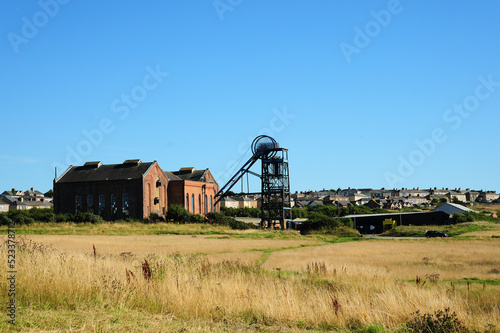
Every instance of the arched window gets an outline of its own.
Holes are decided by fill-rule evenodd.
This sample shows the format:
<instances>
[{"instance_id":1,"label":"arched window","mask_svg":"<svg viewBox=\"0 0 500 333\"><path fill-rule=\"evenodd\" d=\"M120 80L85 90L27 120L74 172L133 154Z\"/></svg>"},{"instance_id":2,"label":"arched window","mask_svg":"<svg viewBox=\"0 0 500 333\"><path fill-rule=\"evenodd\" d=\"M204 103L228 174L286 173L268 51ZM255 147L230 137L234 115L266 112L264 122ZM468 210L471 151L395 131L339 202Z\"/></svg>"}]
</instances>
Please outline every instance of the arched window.
<instances>
[{"instance_id":1,"label":"arched window","mask_svg":"<svg viewBox=\"0 0 500 333\"><path fill-rule=\"evenodd\" d=\"M111 204L111 217L113 220L117 218L117 213L118 209L117 204L117 197L115 194L111 194L110 198Z\"/></svg>"},{"instance_id":2,"label":"arched window","mask_svg":"<svg viewBox=\"0 0 500 333\"><path fill-rule=\"evenodd\" d=\"M148 204L149 202L147 209L147 214L149 217L150 212L149 210L151 209L152 205L152 199L151 184L148 183L147 188L147 192Z\"/></svg>"},{"instance_id":3,"label":"arched window","mask_svg":"<svg viewBox=\"0 0 500 333\"><path fill-rule=\"evenodd\" d=\"M91 194L87 196L87 211L89 212L93 212L93 208L94 204L93 195L91 195Z\"/></svg>"},{"instance_id":4,"label":"arched window","mask_svg":"<svg viewBox=\"0 0 500 333\"><path fill-rule=\"evenodd\" d=\"M213 212L213 198L211 194L210 197L210 212Z\"/></svg>"},{"instance_id":5,"label":"arched window","mask_svg":"<svg viewBox=\"0 0 500 333\"><path fill-rule=\"evenodd\" d=\"M189 194L186 194L186 210L189 211Z\"/></svg>"},{"instance_id":6,"label":"arched window","mask_svg":"<svg viewBox=\"0 0 500 333\"><path fill-rule=\"evenodd\" d=\"M124 218L128 218L129 216L129 198L127 193L123 193L122 196L122 213Z\"/></svg>"},{"instance_id":7,"label":"arched window","mask_svg":"<svg viewBox=\"0 0 500 333\"><path fill-rule=\"evenodd\" d=\"M104 216L105 210L105 198L104 194L100 194L99 197L99 215Z\"/></svg>"},{"instance_id":8,"label":"arched window","mask_svg":"<svg viewBox=\"0 0 500 333\"><path fill-rule=\"evenodd\" d=\"M81 196L75 196L75 214L77 214L81 212L81 204L82 204L81 200Z\"/></svg>"},{"instance_id":9,"label":"arched window","mask_svg":"<svg viewBox=\"0 0 500 333\"><path fill-rule=\"evenodd\" d=\"M208 204L207 199L207 195L205 195L204 198L204 214L206 215L208 211L208 206L207 208Z\"/></svg>"},{"instance_id":10,"label":"arched window","mask_svg":"<svg viewBox=\"0 0 500 333\"><path fill-rule=\"evenodd\" d=\"M201 206L202 208L201 198L201 194L199 194L198 201L199 202L198 209L199 207L198 211L201 216L202 212L201 210L202 210Z\"/></svg>"},{"instance_id":11,"label":"arched window","mask_svg":"<svg viewBox=\"0 0 500 333\"><path fill-rule=\"evenodd\" d=\"M191 195L192 207L192 211L194 215L195 212L195 203L194 194Z\"/></svg>"}]
</instances>

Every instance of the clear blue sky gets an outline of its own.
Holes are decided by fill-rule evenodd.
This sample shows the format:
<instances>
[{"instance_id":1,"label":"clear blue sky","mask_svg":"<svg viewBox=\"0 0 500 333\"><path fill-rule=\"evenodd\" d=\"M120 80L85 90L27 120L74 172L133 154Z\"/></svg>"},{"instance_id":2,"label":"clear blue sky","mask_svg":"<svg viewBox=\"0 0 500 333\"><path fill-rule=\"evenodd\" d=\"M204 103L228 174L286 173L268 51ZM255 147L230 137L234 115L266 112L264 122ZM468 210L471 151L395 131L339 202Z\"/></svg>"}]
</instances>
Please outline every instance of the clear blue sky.
<instances>
[{"instance_id":1,"label":"clear blue sky","mask_svg":"<svg viewBox=\"0 0 500 333\"><path fill-rule=\"evenodd\" d=\"M110 1L52 0L28 1L4 0L0 2L0 69L0 128L3 138L0 153L0 191L12 188L50 190L56 165L60 174L70 165L99 160L106 164L120 163L127 159L157 160L164 170L176 170L182 167L210 168L221 184L249 157L249 142L259 134L271 134L282 147L288 148L292 191L354 187L448 187L500 190L499 126L500 122L500 2L491 0L479 1L381 1L205 0ZM259 190L253 181L251 190Z\"/></svg>"}]
</instances>

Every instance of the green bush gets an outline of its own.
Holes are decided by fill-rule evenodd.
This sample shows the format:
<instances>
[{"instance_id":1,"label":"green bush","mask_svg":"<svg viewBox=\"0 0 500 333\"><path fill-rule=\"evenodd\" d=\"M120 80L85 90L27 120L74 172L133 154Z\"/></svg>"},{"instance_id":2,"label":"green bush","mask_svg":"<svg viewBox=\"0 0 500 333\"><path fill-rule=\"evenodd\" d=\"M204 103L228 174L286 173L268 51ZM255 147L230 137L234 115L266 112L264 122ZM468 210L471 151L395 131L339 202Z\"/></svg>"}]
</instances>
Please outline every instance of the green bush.
<instances>
[{"instance_id":1,"label":"green bush","mask_svg":"<svg viewBox=\"0 0 500 333\"><path fill-rule=\"evenodd\" d=\"M156 213L151 213L148 218L144 219L144 222L147 223L153 223L164 222L165 220L164 218Z\"/></svg>"},{"instance_id":2,"label":"green bush","mask_svg":"<svg viewBox=\"0 0 500 333\"><path fill-rule=\"evenodd\" d=\"M206 221L206 220L202 215L196 214L192 214L189 219L191 223L205 223Z\"/></svg>"},{"instance_id":3,"label":"green bush","mask_svg":"<svg viewBox=\"0 0 500 333\"><path fill-rule=\"evenodd\" d=\"M56 220L56 216L54 212L53 208L36 208L36 207L29 210L29 214L35 221L40 222L55 222Z\"/></svg>"},{"instance_id":4,"label":"green bush","mask_svg":"<svg viewBox=\"0 0 500 333\"><path fill-rule=\"evenodd\" d=\"M453 213L452 217L453 223L457 223L472 222L473 220L471 216L470 215L466 215L459 213Z\"/></svg>"},{"instance_id":5,"label":"green bush","mask_svg":"<svg viewBox=\"0 0 500 333\"><path fill-rule=\"evenodd\" d=\"M317 231L321 230L323 232L330 230L334 230L335 229L343 226L351 228L353 227L353 221L349 218L337 218L331 217L316 213L311 215L307 221L299 226L298 229L301 234L307 234L313 231Z\"/></svg>"},{"instance_id":6,"label":"green bush","mask_svg":"<svg viewBox=\"0 0 500 333\"><path fill-rule=\"evenodd\" d=\"M29 224L33 223L36 221L30 216L30 212L27 210L9 210L6 214L9 219L13 221L16 225Z\"/></svg>"},{"instance_id":7,"label":"green bush","mask_svg":"<svg viewBox=\"0 0 500 333\"><path fill-rule=\"evenodd\" d=\"M66 222L67 220L67 216L63 214L58 214L56 215L55 216L55 222Z\"/></svg>"},{"instance_id":8,"label":"green bush","mask_svg":"<svg viewBox=\"0 0 500 333\"><path fill-rule=\"evenodd\" d=\"M0 225L10 225L8 224L12 223L12 220L8 217L6 213L0 213Z\"/></svg>"},{"instance_id":9,"label":"green bush","mask_svg":"<svg viewBox=\"0 0 500 333\"><path fill-rule=\"evenodd\" d=\"M169 221L180 222L185 223L189 221L191 213L190 213L182 206L178 204L171 204L173 205L169 205L168 210L166 216L166 220Z\"/></svg>"},{"instance_id":10,"label":"green bush","mask_svg":"<svg viewBox=\"0 0 500 333\"><path fill-rule=\"evenodd\" d=\"M499 219L486 214L467 211L463 214L458 213L454 213L452 217L453 223L473 222L476 221L486 221L495 222L499 221Z\"/></svg>"},{"instance_id":11,"label":"green bush","mask_svg":"<svg viewBox=\"0 0 500 333\"><path fill-rule=\"evenodd\" d=\"M443 311L439 310L432 314L422 314L418 311L412 314L413 316L406 324L406 332L437 333L462 332L470 332L461 322L457 317L455 312L451 313L449 308L447 308Z\"/></svg>"}]
</instances>

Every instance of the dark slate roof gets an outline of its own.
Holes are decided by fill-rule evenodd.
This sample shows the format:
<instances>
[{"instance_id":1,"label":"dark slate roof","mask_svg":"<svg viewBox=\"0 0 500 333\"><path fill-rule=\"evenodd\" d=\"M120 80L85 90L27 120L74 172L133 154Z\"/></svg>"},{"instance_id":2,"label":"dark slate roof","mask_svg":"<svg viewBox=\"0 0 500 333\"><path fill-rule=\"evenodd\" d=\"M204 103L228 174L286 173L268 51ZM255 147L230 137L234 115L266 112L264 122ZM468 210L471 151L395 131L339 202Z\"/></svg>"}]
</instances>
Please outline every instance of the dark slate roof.
<instances>
[{"instance_id":1,"label":"dark slate roof","mask_svg":"<svg viewBox=\"0 0 500 333\"><path fill-rule=\"evenodd\" d=\"M102 164L96 168L96 165L72 166L65 171L56 181L57 183L80 182L115 180L140 179L149 169L155 162L146 162L148 163L130 164L116 164L104 165Z\"/></svg>"},{"instance_id":2,"label":"dark slate roof","mask_svg":"<svg viewBox=\"0 0 500 333\"><path fill-rule=\"evenodd\" d=\"M182 179L171 172L169 171L164 171L165 176L167 177L169 181L176 180L180 180Z\"/></svg>"},{"instance_id":3,"label":"dark slate roof","mask_svg":"<svg viewBox=\"0 0 500 333\"><path fill-rule=\"evenodd\" d=\"M170 172L174 175L178 177L182 180L197 181L201 181L207 170L184 170L182 169L178 171Z\"/></svg>"},{"instance_id":4,"label":"dark slate roof","mask_svg":"<svg viewBox=\"0 0 500 333\"><path fill-rule=\"evenodd\" d=\"M4 198L0 198L0 204L3 204L10 205L11 201L8 200Z\"/></svg>"}]
</instances>

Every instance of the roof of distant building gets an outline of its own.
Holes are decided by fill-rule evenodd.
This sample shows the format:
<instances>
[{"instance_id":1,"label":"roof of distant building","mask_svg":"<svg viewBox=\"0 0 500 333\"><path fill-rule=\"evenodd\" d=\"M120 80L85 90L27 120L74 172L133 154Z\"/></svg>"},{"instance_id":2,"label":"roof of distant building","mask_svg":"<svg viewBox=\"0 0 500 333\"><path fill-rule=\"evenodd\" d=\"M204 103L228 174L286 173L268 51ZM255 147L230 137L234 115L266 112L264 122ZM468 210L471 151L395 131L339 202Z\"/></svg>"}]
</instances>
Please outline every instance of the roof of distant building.
<instances>
[{"instance_id":1,"label":"roof of distant building","mask_svg":"<svg viewBox=\"0 0 500 333\"><path fill-rule=\"evenodd\" d=\"M198 181L202 181L208 169L202 170L197 170L194 168L182 168L178 171L169 172L182 180Z\"/></svg>"}]
</instances>

